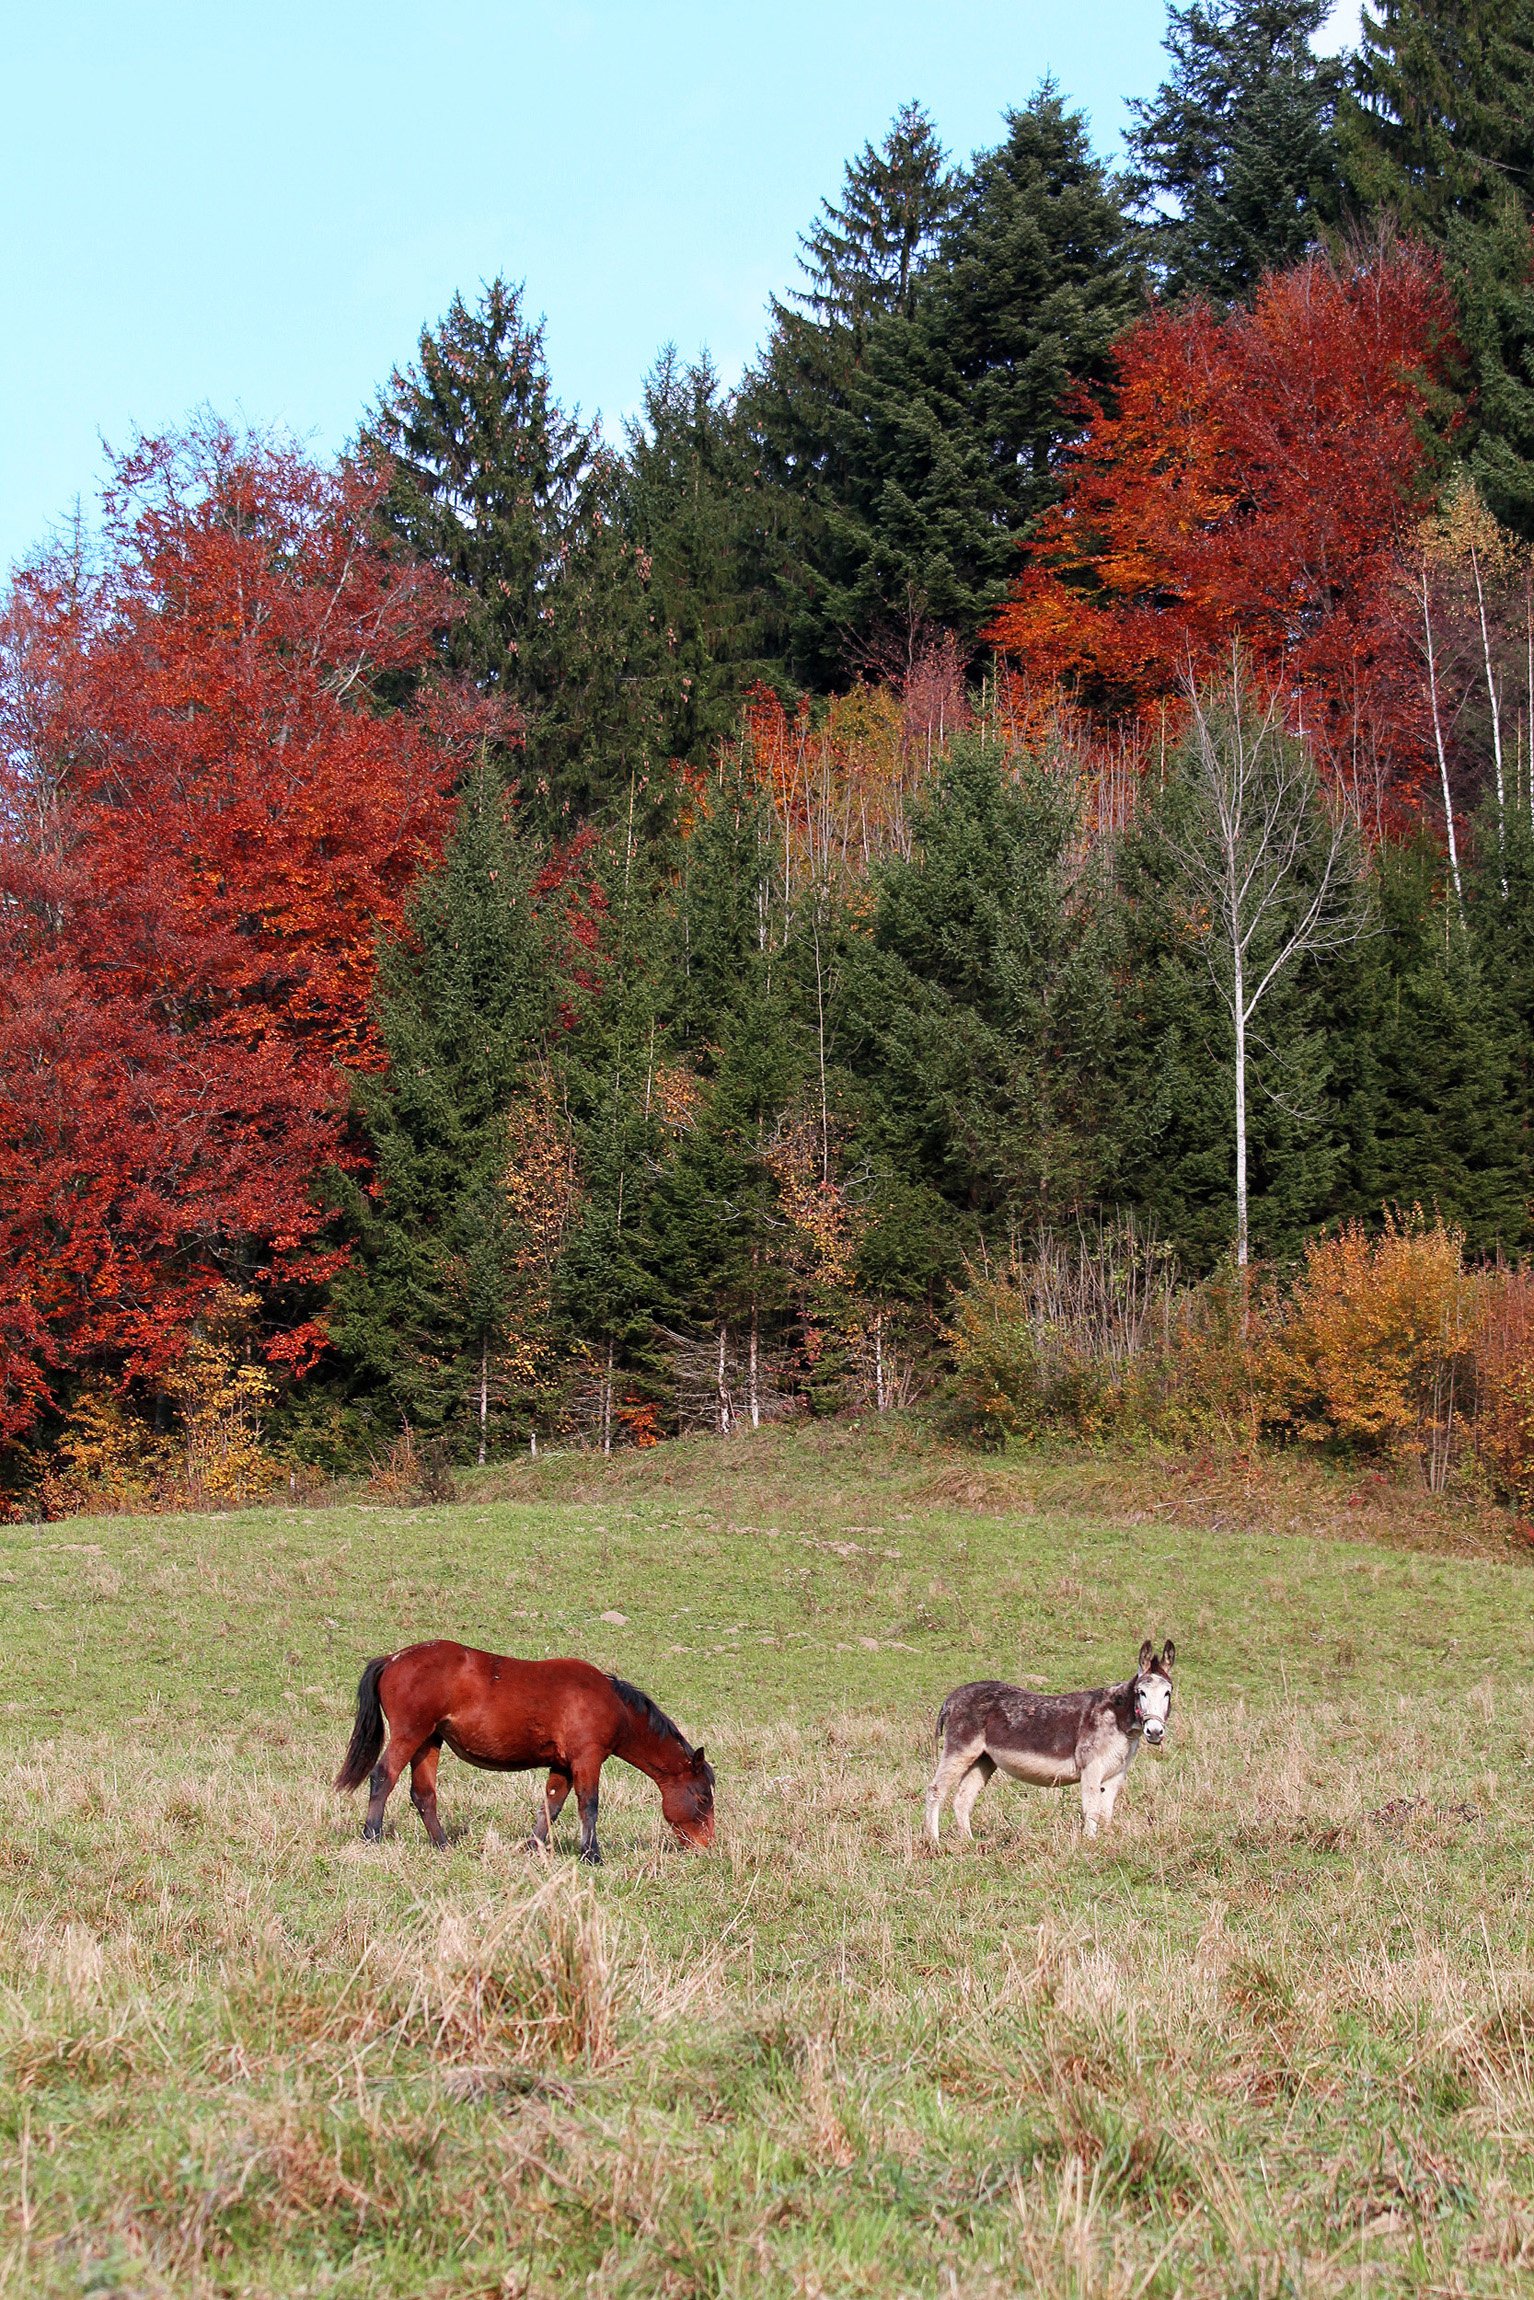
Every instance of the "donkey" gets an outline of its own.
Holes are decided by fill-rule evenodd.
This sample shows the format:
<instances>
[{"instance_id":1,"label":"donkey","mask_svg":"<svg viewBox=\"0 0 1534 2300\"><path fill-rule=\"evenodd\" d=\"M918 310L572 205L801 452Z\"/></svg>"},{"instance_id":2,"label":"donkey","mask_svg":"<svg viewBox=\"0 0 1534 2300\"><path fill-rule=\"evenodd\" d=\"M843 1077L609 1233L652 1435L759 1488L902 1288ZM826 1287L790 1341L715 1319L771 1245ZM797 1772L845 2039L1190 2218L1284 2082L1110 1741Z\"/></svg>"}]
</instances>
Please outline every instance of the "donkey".
<instances>
[{"instance_id":1,"label":"donkey","mask_svg":"<svg viewBox=\"0 0 1534 2300\"><path fill-rule=\"evenodd\" d=\"M1140 1649L1136 1674L1122 1684L1075 1693L1046 1696L993 1680L964 1685L946 1696L937 1718L938 1763L925 1799L925 1834L937 1846L941 1808L951 1791L955 1823L963 1837L972 1836L970 1821L976 1797L998 1768L1010 1776L1044 1787L1079 1781L1086 1834L1091 1837L1112 1819L1115 1801L1142 1738L1154 1748L1163 1742L1170 1717L1175 1646L1169 1638L1159 1656L1148 1639Z\"/></svg>"}]
</instances>

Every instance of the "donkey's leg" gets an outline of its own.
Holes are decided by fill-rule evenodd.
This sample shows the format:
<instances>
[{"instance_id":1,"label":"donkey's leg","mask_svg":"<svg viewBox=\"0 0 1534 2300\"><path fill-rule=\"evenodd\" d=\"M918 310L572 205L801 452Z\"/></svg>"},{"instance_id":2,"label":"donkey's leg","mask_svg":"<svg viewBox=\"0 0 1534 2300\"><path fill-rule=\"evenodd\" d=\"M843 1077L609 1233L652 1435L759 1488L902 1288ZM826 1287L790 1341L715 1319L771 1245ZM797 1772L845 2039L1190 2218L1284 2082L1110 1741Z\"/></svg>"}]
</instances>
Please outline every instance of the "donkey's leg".
<instances>
[{"instance_id":1,"label":"donkey's leg","mask_svg":"<svg viewBox=\"0 0 1534 2300\"><path fill-rule=\"evenodd\" d=\"M939 1821L943 1804L971 1768L984 1753L983 1741L956 1747L944 1741L932 1781L926 1793L924 1812L924 1829L929 1842L936 1847L939 1841Z\"/></svg>"},{"instance_id":2,"label":"donkey's leg","mask_svg":"<svg viewBox=\"0 0 1534 2300\"><path fill-rule=\"evenodd\" d=\"M434 1740L413 1760L412 1771L411 1801L421 1818L434 1847L444 1848L449 1841L438 1817L436 1798L436 1784L441 1751L441 1741Z\"/></svg>"},{"instance_id":3,"label":"donkey's leg","mask_svg":"<svg viewBox=\"0 0 1534 2300\"><path fill-rule=\"evenodd\" d=\"M1096 1837L1100 1825L1110 1819L1116 1787L1110 1792L1107 1787L1111 1759L1095 1758L1084 1764L1080 1777L1082 1809L1086 1836Z\"/></svg>"},{"instance_id":4,"label":"donkey's leg","mask_svg":"<svg viewBox=\"0 0 1534 2300\"><path fill-rule=\"evenodd\" d=\"M570 1773L556 1767L551 1769L541 1798L532 1834L527 1842L529 1850L546 1850L549 1844L552 1827L570 1793L572 1785Z\"/></svg>"},{"instance_id":5,"label":"donkey's leg","mask_svg":"<svg viewBox=\"0 0 1534 2300\"><path fill-rule=\"evenodd\" d=\"M1124 1785L1127 1775L1127 1766L1107 1776L1101 1783L1099 1793L1101 1826L1106 1829L1112 1822L1117 1796Z\"/></svg>"},{"instance_id":6,"label":"donkey's leg","mask_svg":"<svg viewBox=\"0 0 1534 2300\"><path fill-rule=\"evenodd\" d=\"M986 1754L982 1754L964 1775L953 1795L952 1811L955 1824L960 1833L967 1838L972 1837L971 1816L976 1799L996 1770L995 1762Z\"/></svg>"},{"instance_id":7,"label":"donkey's leg","mask_svg":"<svg viewBox=\"0 0 1534 2300\"><path fill-rule=\"evenodd\" d=\"M599 1760L594 1763L578 1764L572 1767L572 1778L577 1799L580 1821L579 1858L590 1865L602 1865L602 1856L597 1837L600 1767Z\"/></svg>"}]
</instances>

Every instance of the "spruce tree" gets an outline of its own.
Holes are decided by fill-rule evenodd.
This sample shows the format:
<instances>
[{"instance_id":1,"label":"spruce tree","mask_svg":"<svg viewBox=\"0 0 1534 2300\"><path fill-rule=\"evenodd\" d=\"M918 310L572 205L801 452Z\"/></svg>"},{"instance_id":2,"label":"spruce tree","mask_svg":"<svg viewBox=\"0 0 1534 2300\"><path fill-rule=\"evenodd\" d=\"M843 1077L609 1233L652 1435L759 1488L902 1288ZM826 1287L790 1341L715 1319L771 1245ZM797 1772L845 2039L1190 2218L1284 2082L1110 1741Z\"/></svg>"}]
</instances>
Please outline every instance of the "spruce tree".
<instances>
[{"instance_id":1,"label":"spruce tree","mask_svg":"<svg viewBox=\"0 0 1534 2300\"><path fill-rule=\"evenodd\" d=\"M512 1100L544 1049L553 1018L553 971L532 893L539 859L518 824L514 804L494 766L485 763L465 791L442 866L417 889L402 937L385 942L380 953L376 1008L388 1069L354 1081L355 1106L375 1159L375 1185L348 1194L356 1258L335 1284L332 1338L360 1390L386 1400L389 1417L478 1448L521 1427L527 1401L517 1393L508 1351L525 1285L518 1254L523 1241L507 1186Z\"/></svg>"},{"instance_id":2,"label":"spruce tree","mask_svg":"<svg viewBox=\"0 0 1534 2300\"><path fill-rule=\"evenodd\" d=\"M667 1056L662 1029L665 885L671 857L663 842L642 846L632 816L606 843L594 867L603 925L601 952L564 985L563 1004L568 1025L558 1057L561 1096L571 1127L578 1174L577 1208L564 1240L556 1286L556 1309L573 1364L587 1368L591 1427L606 1451L619 1433L617 1418L623 1387L633 1383L647 1400L666 1398L665 1376L656 1344L656 1293L646 1254L646 1212L665 1149L655 1079Z\"/></svg>"},{"instance_id":3,"label":"spruce tree","mask_svg":"<svg viewBox=\"0 0 1534 2300\"><path fill-rule=\"evenodd\" d=\"M1497 516L1534 537L1534 146L1534 0L1383 0L1377 14L1364 13L1362 45L1337 117L1346 178L1356 200L1440 248L1460 309L1461 333L1470 358L1470 421L1462 445Z\"/></svg>"},{"instance_id":4,"label":"spruce tree","mask_svg":"<svg viewBox=\"0 0 1534 2300\"><path fill-rule=\"evenodd\" d=\"M472 309L457 295L437 329L422 331L416 364L396 373L362 429L362 450L389 461L385 519L418 555L439 567L457 584L464 610L443 641L447 663L511 705L523 728L523 780L534 811L550 823L608 800L666 752L654 722L663 711L668 668L661 630L647 595L642 562L621 521L621 467L593 430L562 409L552 390L540 324L527 320L519 287L497 278Z\"/></svg>"},{"instance_id":5,"label":"spruce tree","mask_svg":"<svg viewBox=\"0 0 1534 2300\"><path fill-rule=\"evenodd\" d=\"M881 1182L867 1260L882 1289L911 1295L936 1288L980 1242L1093 1203L1109 1179L1102 1158L1106 1114L1099 1089L1112 1068L1112 912L1075 860L1078 823L1074 795L1058 776L977 737L956 744L913 826L913 853L883 867L871 936L851 942L842 1059L861 1083L864 1123L857 1148Z\"/></svg>"},{"instance_id":6,"label":"spruce tree","mask_svg":"<svg viewBox=\"0 0 1534 2300\"><path fill-rule=\"evenodd\" d=\"M808 1064L795 1022L773 900L770 837L762 796L737 761L722 766L707 796L707 811L684 842L664 961L663 1042L692 1099L649 1200L648 1251L660 1311L668 1324L695 1334L757 1318L775 1290L776 1187L766 1158L771 1132Z\"/></svg>"},{"instance_id":7,"label":"spruce tree","mask_svg":"<svg viewBox=\"0 0 1534 2300\"><path fill-rule=\"evenodd\" d=\"M846 167L840 202L823 201L821 216L800 242L805 287L771 303L771 335L761 361L742 389L741 411L764 481L780 505L781 534L768 544L767 569L780 598L795 670L818 684L830 683L842 667L841 637L827 626L821 598L826 508L842 496L850 388L866 355L869 327L876 320L910 324L921 274L954 201L954 182L931 121L917 105L902 106L878 150L870 145Z\"/></svg>"},{"instance_id":8,"label":"spruce tree","mask_svg":"<svg viewBox=\"0 0 1534 2300\"><path fill-rule=\"evenodd\" d=\"M846 166L841 202L824 201L819 219L801 239L801 263L810 284L794 297L823 324L845 328L857 343L875 315L914 316L917 277L952 206L955 186L932 120L919 105L910 102L900 108L880 148L867 144L860 155Z\"/></svg>"},{"instance_id":9,"label":"spruce tree","mask_svg":"<svg viewBox=\"0 0 1534 2300\"><path fill-rule=\"evenodd\" d=\"M1343 72L1336 60L1316 57L1311 42L1330 11L1327 0L1192 0L1170 9L1165 45L1173 67L1154 97L1129 106L1135 123L1125 140L1135 165L1132 186L1146 216L1153 263L1168 292L1232 301L1248 296L1265 270L1293 264L1339 213L1341 180L1333 117Z\"/></svg>"},{"instance_id":10,"label":"spruce tree","mask_svg":"<svg viewBox=\"0 0 1534 2300\"><path fill-rule=\"evenodd\" d=\"M736 730L744 689L777 670L774 622L767 571L778 504L759 480L741 416L707 355L686 365L668 345L645 383L642 414L628 423L622 509L625 531L643 557L650 608L663 632L670 677L663 735L666 754L706 767L718 742Z\"/></svg>"},{"instance_id":11,"label":"spruce tree","mask_svg":"<svg viewBox=\"0 0 1534 2300\"><path fill-rule=\"evenodd\" d=\"M1054 494L1056 456L1074 421L1066 405L1073 387L1102 379L1111 343L1138 308L1141 273L1119 186L1089 148L1085 121L1046 83L1025 109L1009 114L1004 143L978 158L960 181L935 253L918 275L911 318L892 310L869 322L858 358L845 357L834 387L803 403L820 435L805 444L788 476L809 498L797 635L804 666L820 677L857 668L904 669L935 624L956 630L968 649L1005 591L1027 523Z\"/></svg>"},{"instance_id":12,"label":"spruce tree","mask_svg":"<svg viewBox=\"0 0 1534 2300\"><path fill-rule=\"evenodd\" d=\"M1331 1212L1377 1221L1383 1207L1420 1207L1462 1228L1472 1252L1519 1251L1529 1231L1529 1146L1519 1056L1522 1038L1507 976L1498 969L1499 925L1510 916L1497 885L1469 872L1470 931L1443 885L1442 858L1430 840L1419 838L1379 848L1371 869L1374 930L1338 968L1330 997L1337 1119L1347 1149Z\"/></svg>"}]
</instances>

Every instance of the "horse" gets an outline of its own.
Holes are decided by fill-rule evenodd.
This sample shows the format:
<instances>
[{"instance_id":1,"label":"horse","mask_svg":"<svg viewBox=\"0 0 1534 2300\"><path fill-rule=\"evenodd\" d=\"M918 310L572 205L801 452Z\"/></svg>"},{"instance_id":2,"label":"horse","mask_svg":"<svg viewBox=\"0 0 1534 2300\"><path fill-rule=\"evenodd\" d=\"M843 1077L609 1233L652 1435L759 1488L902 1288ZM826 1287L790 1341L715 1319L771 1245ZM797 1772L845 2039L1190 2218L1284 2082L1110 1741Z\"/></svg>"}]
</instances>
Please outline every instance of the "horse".
<instances>
[{"instance_id":1,"label":"horse","mask_svg":"<svg viewBox=\"0 0 1534 2300\"><path fill-rule=\"evenodd\" d=\"M1159 1656L1148 1639L1141 1646L1136 1673L1123 1683L1076 1693L1044 1695L992 1680L955 1688L942 1703L936 1726L938 1762L925 1802L925 1836L936 1847L942 1804L952 1791L954 1820L962 1836L971 1837L970 1819L976 1797L996 1771L1045 1787L1079 1780L1085 1831L1090 1838L1111 1821L1115 1803L1142 1738L1153 1748L1162 1744L1170 1717L1175 1646L1169 1638Z\"/></svg>"},{"instance_id":2,"label":"horse","mask_svg":"<svg viewBox=\"0 0 1534 2300\"><path fill-rule=\"evenodd\" d=\"M439 1759L444 1746L470 1765L495 1770L550 1769L528 1849L547 1850L551 1829L572 1788L579 1804L581 1860L601 1864L597 1833L599 1778L604 1761L614 1755L648 1775L660 1788L664 1817L684 1844L709 1847L714 1837L714 1770L645 1692L578 1659L519 1660L436 1639L368 1661L359 1681L354 1729L335 1787L349 1792L371 1776L364 1839L380 1839L386 1802L406 1766L412 1770L411 1800L435 1847L448 1843L435 1807Z\"/></svg>"}]
</instances>

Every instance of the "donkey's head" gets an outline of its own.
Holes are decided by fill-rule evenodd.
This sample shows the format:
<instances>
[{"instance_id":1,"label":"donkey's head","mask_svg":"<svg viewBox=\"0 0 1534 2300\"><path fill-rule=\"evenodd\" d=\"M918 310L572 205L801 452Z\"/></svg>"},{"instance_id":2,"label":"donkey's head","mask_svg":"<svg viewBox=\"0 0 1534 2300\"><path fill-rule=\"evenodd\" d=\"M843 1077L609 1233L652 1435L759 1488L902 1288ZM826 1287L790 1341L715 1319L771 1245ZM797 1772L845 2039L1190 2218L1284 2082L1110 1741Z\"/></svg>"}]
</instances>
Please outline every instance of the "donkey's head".
<instances>
[{"instance_id":1,"label":"donkey's head","mask_svg":"<svg viewBox=\"0 0 1534 2300\"><path fill-rule=\"evenodd\" d=\"M1135 1723L1142 1728L1147 1745L1158 1748L1164 1739L1170 1716L1173 1689L1171 1674L1175 1658L1175 1646L1169 1638L1161 1654L1156 1654L1150 1640L1144 1641L1140 1650L1135 1685Z\"/></svg>"}]
</instances>

